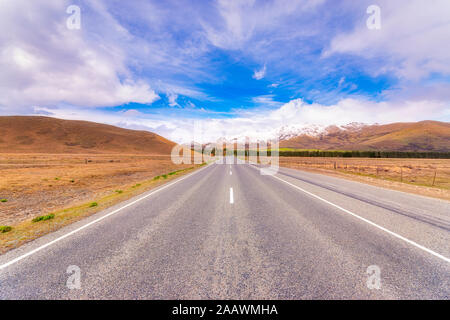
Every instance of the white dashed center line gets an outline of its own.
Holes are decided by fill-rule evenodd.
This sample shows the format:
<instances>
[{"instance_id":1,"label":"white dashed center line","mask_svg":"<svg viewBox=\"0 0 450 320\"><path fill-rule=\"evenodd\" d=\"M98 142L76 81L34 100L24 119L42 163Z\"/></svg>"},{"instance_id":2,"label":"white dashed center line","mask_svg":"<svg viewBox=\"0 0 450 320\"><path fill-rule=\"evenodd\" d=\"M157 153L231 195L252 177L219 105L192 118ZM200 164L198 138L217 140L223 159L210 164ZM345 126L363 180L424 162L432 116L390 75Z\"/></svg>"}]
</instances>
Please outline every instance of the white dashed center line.
<instances>
[{"instance_id":1,"label":"white dashed center line","mask_svg":"<svg viewBox=\"0 0 450 320\"><path fill-rule=\"evenodd\" d=\"M233 188L230 188L230 204L233 204L234 203Z\"/></svg>"}]
</instances>

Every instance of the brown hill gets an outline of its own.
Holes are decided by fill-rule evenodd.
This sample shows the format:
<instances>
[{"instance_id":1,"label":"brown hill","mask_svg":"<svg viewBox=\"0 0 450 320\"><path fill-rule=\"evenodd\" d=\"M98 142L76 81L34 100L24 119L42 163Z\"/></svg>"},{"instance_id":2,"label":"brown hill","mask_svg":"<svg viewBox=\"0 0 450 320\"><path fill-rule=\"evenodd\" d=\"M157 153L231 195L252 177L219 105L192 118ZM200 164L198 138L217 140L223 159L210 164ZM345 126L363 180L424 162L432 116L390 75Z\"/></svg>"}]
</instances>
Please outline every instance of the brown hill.
<instances>
[{"instance_id":1,"label":"brown hill","mask_svg":"<svg viewBox=\"0 0 450 320\"><path fill-rule=\"evenodd\" d=\"M54 118L37 116L0 116L0 153L98 153L145 154L160 155L169 154L175 143L152 132L131 130L108 125L85 121L63 120Z\"/></svg>"},{"instance_id":2,"label":"brown hill","mask_svg":"<svg viewBox=\"0 0 450 320\"><path fill-rule=\"evenodd\" d=\"M450 123L446 122L430 121L422 121L414 123L395 123L384 125L370 125L359 127L350 127L342 129L335 126L328 127L325 132L316 136L302 135L286 140L280 142L280 148L310 149L331 150L366 150L389 151L429 151L450 152Z\"/></svg>"}]
</instances>

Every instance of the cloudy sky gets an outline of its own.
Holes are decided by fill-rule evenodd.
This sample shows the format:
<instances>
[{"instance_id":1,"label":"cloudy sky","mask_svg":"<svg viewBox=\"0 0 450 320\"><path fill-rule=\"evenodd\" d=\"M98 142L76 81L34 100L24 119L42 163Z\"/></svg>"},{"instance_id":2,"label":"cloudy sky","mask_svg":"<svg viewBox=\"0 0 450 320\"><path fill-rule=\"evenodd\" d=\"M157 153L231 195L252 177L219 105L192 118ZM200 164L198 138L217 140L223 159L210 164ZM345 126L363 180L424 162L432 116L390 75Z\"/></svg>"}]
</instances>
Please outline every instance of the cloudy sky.
<instances>
[{"instance_id":1,"label":"cloudy sky","mask_svg":"<svg viewBox=\"0 0 450 320\"><path fill-rule=\"evenodd\" d=\"M68 119L81 119L152 131L179 142L190 141L195 131L197 141L212 141L219 137L229 138L246 136L264 138L274 135L282 128L299 128L310 125L346 124L351 122L384 123L403 121L435 120L450 121L450 1L446 0L301 0L233 0L221 1L100 0L94 1L0 0L0 115L46 115ZM81 29L68 28L67 21L71 14L66 11L71 4L81 8ZM369 29L367 8L375 3L380 9L380 29Z\"/></svg>"}]
</instances>

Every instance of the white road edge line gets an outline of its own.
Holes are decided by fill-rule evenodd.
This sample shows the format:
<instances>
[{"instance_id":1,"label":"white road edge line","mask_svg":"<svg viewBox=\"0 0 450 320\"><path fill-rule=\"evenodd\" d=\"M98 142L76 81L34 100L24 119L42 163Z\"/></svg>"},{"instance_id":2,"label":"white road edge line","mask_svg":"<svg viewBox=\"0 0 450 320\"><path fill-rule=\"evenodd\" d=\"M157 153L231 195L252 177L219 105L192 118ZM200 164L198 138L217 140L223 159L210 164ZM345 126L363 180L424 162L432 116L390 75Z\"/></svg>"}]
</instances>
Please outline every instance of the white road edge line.
<instances>
[{"instance_id":1,"label":"white road edge line","mask_svg":"<svg viewBox=\"0 0 450 320\"><path fill-rule=\"evenodd\" d=\"M122 210L133 205L150 196L175 184L192 176L193 175L199 173L211 165L207 165L207 166L171 183L163 186L160 188L150 193L111 212L78 228L45 244L22 255L0 266L0 270L1 270L19 261L40 251L45 248L78 232L106 218L117 213Z\"/></svg>"},{"instance_id":2,"label":"white road edge line","mask_svg":"<svg viewBox=\"0 0 450 320\"><path fill-rule=\"evenodd\" d=\"M230 187L230 204L233 204L234 202L233 189L234 188Z\"/></svg>"},{"instance_id":3,"label":"white road edge line","mask_svg":"<svg viewBox=\"0 0 450 320\"><path fill-rule=\"evenodd\" d=\"M408 243L409 244L416 247L449 263L450 263L450 259L440 254L417 243L402 236L379 225L350 211L335 204L308 191L304 190L304 189L282 179L274 175L271 176L303 192L332 206L365 222L393 236Z\"/></svg>"}]
</instances>

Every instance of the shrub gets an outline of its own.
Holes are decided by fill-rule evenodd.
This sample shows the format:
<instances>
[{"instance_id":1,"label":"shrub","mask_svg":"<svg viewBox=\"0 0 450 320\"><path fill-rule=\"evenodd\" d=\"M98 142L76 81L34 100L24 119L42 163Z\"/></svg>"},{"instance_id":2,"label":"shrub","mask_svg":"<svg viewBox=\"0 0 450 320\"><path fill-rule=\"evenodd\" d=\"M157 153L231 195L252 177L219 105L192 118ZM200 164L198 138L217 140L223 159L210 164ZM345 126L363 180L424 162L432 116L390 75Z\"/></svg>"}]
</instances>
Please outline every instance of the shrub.
<instances>
[{"instance_id":1,"label":"shrub","mask_svg":"<svg viewBox=\"0 0 450 320\"><path fill-rule=\"evenodd\" d=\"M97 202L93 202L88 206L90 207L94 207L98 206L98 203Z\"/></svg>"},{"instance_id":2,"label":"shrub","mask_svg":"<svg viewBox=\"0 0 450 320\"><path fill-rule=\"evenodd\" d=\"M5 199L1 199L0 202L7 202L9 200Z\"/></svg>"},{"instance_id":3,"label":"shrub","mask_svg":"<svg viewBox=\"0 0 450 320\"><path fill-rule=\"evenodd\" d=\"M48 220L52 219L56 216L54 214L50 214L48 215L40 216L33 219L32 218L32 222L36 222Z\"/></svg>"},{"instance_id":4,"label":"shrub","mask_svg":"<svg viewBox=\"0 0 450 320\"><path fill-rule=\"evenodd\" d=\"M167 179L168 175L166 174L165 174L161 176L165 179Z\"/></svg>"},{"instance_id":5,"label":"shrub","mask_svg":"<svg viewBox=\"0 0 450 320\"><path fill-rule=\"evenodd\" d=\"M115 192L119 194L123 193L123 191L121 190L116 190Z\"/></svg>"},{"instance_id":6,"label":"shrub","mask_svg":"<svg viewBox=\"0 0 450 320\"><path fill-rule=\"evenodd\" d=\"M12 230L12 227L8 226L0 226L0 233L4 233L8 232Z\"/></svg>"}]
</instances>

